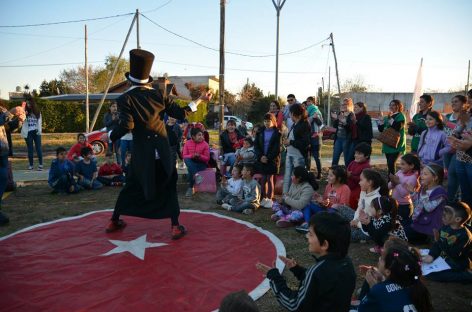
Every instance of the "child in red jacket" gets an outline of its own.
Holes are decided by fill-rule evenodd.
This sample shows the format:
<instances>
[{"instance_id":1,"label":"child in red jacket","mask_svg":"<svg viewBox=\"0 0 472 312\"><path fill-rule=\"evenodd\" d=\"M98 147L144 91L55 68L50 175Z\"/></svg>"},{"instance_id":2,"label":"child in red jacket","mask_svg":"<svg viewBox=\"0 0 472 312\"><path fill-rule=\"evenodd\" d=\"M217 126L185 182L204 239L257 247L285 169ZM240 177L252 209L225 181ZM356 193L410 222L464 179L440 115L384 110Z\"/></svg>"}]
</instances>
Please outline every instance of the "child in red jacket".
<instances>
[{"instance_id":1,"label":"child in red jacket","mask_svg":"<svg viewBox=\"0 0 472 312\"><path fill-rule=\"evenodd\" d=\"M105 161L100 167L98 172L98 176L97 180L103 184L109 186L121 186L125 182L125 178L123 174L123 171L120 165L114 162L113 155L112 153L111 155L107 156Z\"/></svg>"},{"instance_id":2,"label":"child in red jacket","mask_svg":"<svg viewBox=\"0 0 472 312\"><path fill-rule=\"evenodd\" d=\"M70 149L67 154L67 159L71 161L77 162L81 160L82 159L81 154L81 149L85 147L89 147L93 152L93 148L92 145L87 142L85 134L81 133L80 132L77 136L77 143L73 145Z\"/></svg>"},{"instance_id":3,"label":"child in red jacket","mask_svg":"<svg viewBox=\"0 0 472 312\"><path fill-rule=\"evenodd\" d=\"M183 149L183 158L188 170L188 176L189 188L186 193L186 197L191 197L194 193L193 187L195 183L194 176L197 172L205 170L207 168L210 157L209 147L208 143L204 140L204 136L202 130L198 128L191 128L191 139L186 142Z\"/></svg>"},{"instance_id":4,"label":"child in red jacket","mask_svg":"<svg viewBox=\"0 0 472 312\"><path fill-rule=\"evenodd\" d=\"M348 177L347 185L348 185L351 191L350 194L350 204L349 206L355 210L358 205L358 201L360 196L361 189L359 184L361 172L365 169L371 167L370 162L370 157L372 149L370 145L364 142L358 144L355 148L354 159L347 167Z\"/></svg>"}]
</instances>

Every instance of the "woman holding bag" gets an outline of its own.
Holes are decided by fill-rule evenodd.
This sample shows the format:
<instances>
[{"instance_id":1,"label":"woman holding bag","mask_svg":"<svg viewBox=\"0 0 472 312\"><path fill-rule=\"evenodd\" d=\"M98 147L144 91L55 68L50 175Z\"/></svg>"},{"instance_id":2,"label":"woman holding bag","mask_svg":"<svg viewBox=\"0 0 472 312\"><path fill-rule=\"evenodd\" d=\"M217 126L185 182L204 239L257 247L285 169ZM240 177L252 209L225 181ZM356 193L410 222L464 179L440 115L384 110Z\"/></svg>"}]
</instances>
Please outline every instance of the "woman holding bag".
<instances>
[{"instance_id":1,"label":"woman holding bag","mask_svg":"<svg viewBox=\"0 0 472 312\"><path fill-rule=\"evenodd\" d=\"M388 131L397 136L399 138L396 140L396 147L392 143L386 144L379 136L379 139L382 143L382 152L386 155L388 170L389 174L396 174L396 162L400 154L404 154L406 149L406 140L404 124L405 124L405 116L403 113L403 103L398 100L392 100L389 105L389 109L390 111L389 115L379 120L378 128L380 132ZM391 128L392 130L387 130L387 129ZM394 130L395 132L391 131Z\"/></svg>"}]
</instances>

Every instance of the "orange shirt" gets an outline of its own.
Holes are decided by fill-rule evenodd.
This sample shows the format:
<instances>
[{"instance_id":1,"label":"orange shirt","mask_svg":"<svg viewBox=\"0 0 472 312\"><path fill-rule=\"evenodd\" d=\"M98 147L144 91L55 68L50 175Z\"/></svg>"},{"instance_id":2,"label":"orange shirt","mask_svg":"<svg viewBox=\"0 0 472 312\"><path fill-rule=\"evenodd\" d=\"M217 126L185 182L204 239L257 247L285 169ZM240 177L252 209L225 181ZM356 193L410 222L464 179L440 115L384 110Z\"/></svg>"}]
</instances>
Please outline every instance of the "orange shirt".
<instances>
[{"instance_id":1,"label":"orange shirt","mask_svg":"<svg viewBox=\"0 0 472 312\"><path fill-rule=\"evenodd\" d=\"M344 205L349 206L350 195L350 191L349 187L345 184L341 185L336 189L335 190L332 184L328 184L325 189L323 196L323 200L329 199L330 203L329 204L330 207L334 204Z\"/></svg>"}]
</instances>

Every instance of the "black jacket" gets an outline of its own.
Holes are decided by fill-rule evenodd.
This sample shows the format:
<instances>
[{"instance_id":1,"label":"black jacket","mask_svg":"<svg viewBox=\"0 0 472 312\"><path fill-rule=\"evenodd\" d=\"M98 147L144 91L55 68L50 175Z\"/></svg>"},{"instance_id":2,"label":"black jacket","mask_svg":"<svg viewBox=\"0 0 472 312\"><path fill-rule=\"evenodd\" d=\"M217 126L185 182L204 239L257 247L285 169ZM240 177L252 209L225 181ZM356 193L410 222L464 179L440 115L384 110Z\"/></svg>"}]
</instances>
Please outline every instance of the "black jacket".
<instances>
[{"instance_id":1,"label":"black jacket","mask_svg":"<svg viewBox=\"0 0 472 312\"><path fill-rule=\"evenodd\" d=\"M364 114L360 119L356 121L357 131L357 138L354 139L354 141L359 142L365 142L371 144L373 137L372 121L370 116L368 114Z\"/></svg>"},{"instance_id":2,"label":"black jacket","mask_svg":"<svg viewBox=\"0 0 472 312\"><path fill-rule=\"evenodd\" d=\"M231 142L229 138L229 135L227 130L224 130L220 135L220 145L222 150L224 154L227 153L235 153L236 151ZM237 135L237 139L240 140L244 138L241 134L238 129L235 129L235 131Z\"/></svg>"},{"instance_id":3,"label":"black jacket","mask_svg":"<svg viewBox=\"0 0 472 312\"><path fill-rule=\"evenodd\" d=\"M262 127L257 133L255 138L254 145L254 149L256 156L257 164L262 174L277 174L280 166L280 158L281 138L281 134L277 128L273 127L274 131L271 137L269 142L269 146L267 154L264 154L264 133L265 127ZM261 157L265 155L268 159L268 165L261 163Z\"/></svg>"},{"instance_id":4,"label":"black jacket","mask_svg":"<svg viewBox=\"0 0 472 312\"><path fill-rule=\"evenodd\" d=\"M292 129L289 131L293 131L294 139L290 141L290 145L298 149L305 158L307 157L311 139L311 126L307 120L301 120L292 126Z\"/></svg>"},{"instance_id":5,"label":"black jacket","mask_svg":"<svg viewBox=\"0 0 472 312\"><path fill-rule=\"evenodd\" d=\"M307 269L298 265L290 270L300 282L299 288L295 291L289 288L284 278L280 274L277 269L272 269L267 273L267 277L270 281L270 286L275 295L278 302L289 311L311 312L315 311L338 312L344 312L349 311L351 301L351 297L355 287L356 279L355 271L352 263L349 258L342 258L329 254L319 258L316 264Z\"/></svg>"}]
</instances>

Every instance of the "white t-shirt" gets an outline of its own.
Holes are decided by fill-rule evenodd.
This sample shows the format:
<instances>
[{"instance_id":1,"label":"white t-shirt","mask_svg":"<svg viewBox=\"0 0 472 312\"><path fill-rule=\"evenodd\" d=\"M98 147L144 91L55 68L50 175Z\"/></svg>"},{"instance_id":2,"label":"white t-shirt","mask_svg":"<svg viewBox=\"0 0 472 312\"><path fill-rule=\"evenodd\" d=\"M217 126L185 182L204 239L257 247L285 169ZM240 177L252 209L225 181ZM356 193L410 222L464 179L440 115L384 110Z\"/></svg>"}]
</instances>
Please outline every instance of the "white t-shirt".
<instances>
[{"instance_id":1,"label":"white t-shirt","mask_svg":"<svg viewBox=\"0 0 472 312\"><path fill-rule=\"evenodd\" d=\"M234 180L234 178L230 178L227 182L226 190L229 191L232 195L237 196L240 192L242 186L242 182L243 182L241 178Z\"/></svg>"}]
</instances>

